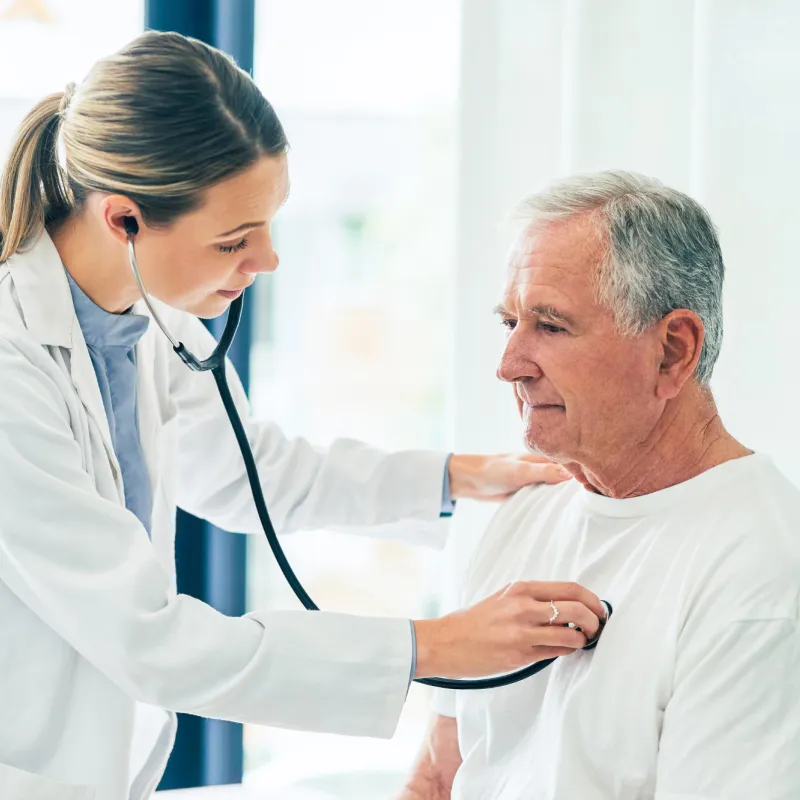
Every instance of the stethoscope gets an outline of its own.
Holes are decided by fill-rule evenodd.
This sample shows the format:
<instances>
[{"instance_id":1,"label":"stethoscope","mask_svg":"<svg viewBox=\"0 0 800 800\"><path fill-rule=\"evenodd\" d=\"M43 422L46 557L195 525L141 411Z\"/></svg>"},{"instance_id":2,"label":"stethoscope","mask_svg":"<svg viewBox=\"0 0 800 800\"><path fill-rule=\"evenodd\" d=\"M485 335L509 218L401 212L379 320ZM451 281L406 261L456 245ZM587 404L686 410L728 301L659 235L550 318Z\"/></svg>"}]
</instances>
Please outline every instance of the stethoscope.
<instances>
[{"instance_id":1,"label":"stethoscope","mask_svg":"<svg viewBox=\"0 0 800 800\"><path fill-rule=\"evenodd\" d=\"M231 303L225 327L217 345L211 355L203 360L197 358L172 334L155 309L143 283L136 258L133 241L138 231L138 224L135 218L126 216L124 224L128 240L129 261L142 297L154 321L170 342L174 350L188 368L197 372L210 371L215 379L220 396L234 433L243 459L259 519L273 554L288 584L305 609L312 611L319 610L302 585L291 567L275 532L263 494L257 466L242 422L230 392L225 369L225 360L236 333L243 309L244 292ZM416 678L415 682L439 688L470 690L495 688L515 683L541 672L558 658L553 658L537 662L513 672L488 678L476 679ZM596 647L602 630L613 611L610 603L602 601L607 612L595 637L582 649L591 650Z\"/></svg>"}]
</instances>

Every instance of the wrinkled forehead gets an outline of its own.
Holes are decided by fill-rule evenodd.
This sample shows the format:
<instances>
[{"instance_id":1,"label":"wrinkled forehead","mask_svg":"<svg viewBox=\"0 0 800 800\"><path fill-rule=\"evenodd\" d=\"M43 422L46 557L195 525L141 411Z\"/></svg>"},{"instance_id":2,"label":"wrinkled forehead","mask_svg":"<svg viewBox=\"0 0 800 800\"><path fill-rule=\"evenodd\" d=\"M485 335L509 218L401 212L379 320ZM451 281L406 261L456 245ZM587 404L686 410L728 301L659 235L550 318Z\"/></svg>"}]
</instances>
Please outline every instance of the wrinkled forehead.
<instances>
[{"instance_id":1,"label":"wrinkled forehead","mask_svg":"<svg viewBox=\"0 0 800 800\"><path fill-rule=\"evenodd\" d=\"M595 221L587 215L564 220L533 223L519 233L508 253L503 297L527 305L554 301L559 294L570 299L570 303L595 306L595 284L598 268L606 250Z\"/></svg>"}]
</instances>

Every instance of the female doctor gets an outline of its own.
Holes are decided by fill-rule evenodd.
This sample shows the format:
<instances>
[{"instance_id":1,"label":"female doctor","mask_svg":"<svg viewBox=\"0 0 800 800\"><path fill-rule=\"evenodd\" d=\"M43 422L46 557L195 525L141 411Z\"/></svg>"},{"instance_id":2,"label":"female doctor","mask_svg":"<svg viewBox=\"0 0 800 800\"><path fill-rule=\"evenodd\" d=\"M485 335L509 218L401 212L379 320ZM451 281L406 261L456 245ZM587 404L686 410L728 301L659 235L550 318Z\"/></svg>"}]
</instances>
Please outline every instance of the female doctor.
<instances>
[{"instance_id":1,"label":"female doctor","mask_svg":"<svg viewBox=\"0 0 800 800\"><path fill-rule=\"evenodd\" d=\"M176 505L229 530L260 531L239 452L210 374L188 371L147 315L128 258L128 233L134 226L136 255L144 283L172 332L194 353L208 354L215 344L197 317L216 317L261 273L277 269L269 226L288 193L287 144L280 122L253 82L221 52L175 34L147 33L95 66L79 88L45 98L23 120L3 175L0 202L0 793L3 800L138 800L152 795L175 739L175 711L245 722L388 738L396 726L411 676L473 677L503 672L584 646L584 634L548 624L552 600L591 636L603 611L594 594L567 584L518 583L469 609L435 620L380 619L329 613L263 611L232 619L175 590L173 543ZM324 453L302 440L287 440L274 425L248 420L245 395L229 367L232 390L243 415L277 529L362 526L374 530L408 518L419 528L440 516L444 496L498 498L533 482L562 480L558 467L521 459L445 455L422 452L382 453L353 441L337 441Z\"/></svg>"}]
</instances>

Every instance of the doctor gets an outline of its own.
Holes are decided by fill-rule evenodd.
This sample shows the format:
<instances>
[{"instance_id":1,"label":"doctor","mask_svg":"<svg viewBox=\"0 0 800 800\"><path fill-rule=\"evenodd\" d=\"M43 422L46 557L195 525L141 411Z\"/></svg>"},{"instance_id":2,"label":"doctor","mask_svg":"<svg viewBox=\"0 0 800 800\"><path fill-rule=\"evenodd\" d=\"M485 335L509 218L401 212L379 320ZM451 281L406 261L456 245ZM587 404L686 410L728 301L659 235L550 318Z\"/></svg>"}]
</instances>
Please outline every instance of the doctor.
<instances>
[{"instance_id":1,"label":"doctor","mask_svg":"<svg viewBox=\"0 0 800 800\"><path fill-rule=\"evenodd\" d=\"M210 374L189 372L145 313L127 258L126 217L137 220L136 253L145 283L173 332L196 354L210 353L214 342L197 317L217 317L258 275L278 267L269 228L288 191L286 140L279 120L252 81L221 52L178 35L149 32L95 67L77 90L47 97L23 121L4 172L0 197L0 797L4 800L143 800L155 790L175 738L175 710L245 722L388 738L395 729L411 676L473 677L501 672L582 647L584 635L548 624L552 601L591 636L603 611L594 595L574 585L520 583L462 612L435 620L378 619L331 613L264 611L232 619L175 590L173 546L176 505L229 530L260 532L239 453ZM500 498L530 482L562 480L558 467L526 460L413 452L385 454L353 441L338 441L326 452L284 437L274 425L247 420L246 398L231 369L231 384L263 476L265 494L278 530L360 526L376 533L406 518L435 545L434 522L451 497Z\"/></svg>"}]
</instances>

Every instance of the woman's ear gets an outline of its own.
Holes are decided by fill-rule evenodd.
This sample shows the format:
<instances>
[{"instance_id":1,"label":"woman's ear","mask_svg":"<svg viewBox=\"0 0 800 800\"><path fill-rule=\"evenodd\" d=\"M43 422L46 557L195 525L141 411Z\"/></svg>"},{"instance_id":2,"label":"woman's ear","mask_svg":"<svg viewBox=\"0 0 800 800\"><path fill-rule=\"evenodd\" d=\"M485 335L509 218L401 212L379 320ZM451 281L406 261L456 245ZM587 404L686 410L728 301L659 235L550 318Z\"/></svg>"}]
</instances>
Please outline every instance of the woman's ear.
<instances>
[{"instance_id":1,"label":"woman's ear","mask_svg":"<svg viewBox=\"0 0 800 800\"><path fill-rule=\"evenodd\" d=\"M678 309L667 315L659 324L661 355L657 385L657 395L663 399L671 399L678 395L686 382L694 373L700 356L704 339L704 324L696 313L686 309Z\"/></svg>"},{"instance_id":2,"label":"woman's ear","mask_svg":"<svg viewBox=\"0 0 800 800\"><path fill-rule=\"evenodd\" d=\"M123 195L106 195L102 200L99 207L103 224L108 232L121 243L126 243L130 235L135 235L143 228L143 224L140 211L136 203Z\"/></svg>"}]
</instances>

